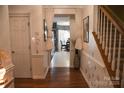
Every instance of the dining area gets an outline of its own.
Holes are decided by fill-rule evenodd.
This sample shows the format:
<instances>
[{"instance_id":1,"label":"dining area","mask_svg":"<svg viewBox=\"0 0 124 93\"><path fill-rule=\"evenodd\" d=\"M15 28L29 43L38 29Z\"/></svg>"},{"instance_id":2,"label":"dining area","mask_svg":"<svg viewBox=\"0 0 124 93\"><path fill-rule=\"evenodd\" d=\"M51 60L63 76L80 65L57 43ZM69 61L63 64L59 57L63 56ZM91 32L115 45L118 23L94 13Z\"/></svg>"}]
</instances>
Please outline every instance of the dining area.
<instances>
[{"instance_id":1,"label":"dining area","mask_svg":"<svg viewBox=\"0 0 124 93\"><path fill-rule=\"evenodd\" d=\"M60 39L61 47L61 51L68 51L69 53L70 49L70 38L68 38L66 42L61 40Z\"/></svg>"}]
</instances>

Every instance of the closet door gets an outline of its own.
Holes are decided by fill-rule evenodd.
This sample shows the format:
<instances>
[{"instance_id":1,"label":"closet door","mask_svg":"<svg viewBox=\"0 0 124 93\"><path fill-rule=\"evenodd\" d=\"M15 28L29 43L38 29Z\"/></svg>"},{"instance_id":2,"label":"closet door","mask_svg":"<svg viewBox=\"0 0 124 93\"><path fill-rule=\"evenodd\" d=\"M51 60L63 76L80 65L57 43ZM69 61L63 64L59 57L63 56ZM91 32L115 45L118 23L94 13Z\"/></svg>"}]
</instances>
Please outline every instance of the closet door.
<instances>
[{"instance_id":1,"label":"closet door","mask_svg":"<svg viewBox=\"0 0 124 93\"><path fill-rule=\"evenodd\" d=\"M31 67L30 52L30 41L29 34L30 36L29 29L29 16L27 15L10 15L10 24L11 40L12 56L13 62L15 66L15 71L14 73L16 78L31 78Z\"/></svg>"}]
</instances>

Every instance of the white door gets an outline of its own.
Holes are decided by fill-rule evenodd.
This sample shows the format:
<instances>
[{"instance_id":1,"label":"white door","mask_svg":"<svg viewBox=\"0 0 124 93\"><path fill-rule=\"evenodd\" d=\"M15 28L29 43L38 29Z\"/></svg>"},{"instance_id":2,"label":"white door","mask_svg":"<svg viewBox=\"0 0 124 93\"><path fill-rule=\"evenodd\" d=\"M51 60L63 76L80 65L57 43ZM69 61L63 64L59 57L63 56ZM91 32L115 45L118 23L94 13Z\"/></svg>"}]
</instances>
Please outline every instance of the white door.
<instances>
[{"instance_id":1,"label":"white door","mask_svg":"<svg viewBox=\"0 0 124 93\"><path fill-rule=\"evenodd\" d=\"M10 16L10 27L11 39L12 55L13 62L15 66L15 73L14 73L16 78L31 78L31 69L30 54L30 46L29 31L29 16L24 15L26 16L13 15L15 16Z\"/></svg>"}]
</instances>

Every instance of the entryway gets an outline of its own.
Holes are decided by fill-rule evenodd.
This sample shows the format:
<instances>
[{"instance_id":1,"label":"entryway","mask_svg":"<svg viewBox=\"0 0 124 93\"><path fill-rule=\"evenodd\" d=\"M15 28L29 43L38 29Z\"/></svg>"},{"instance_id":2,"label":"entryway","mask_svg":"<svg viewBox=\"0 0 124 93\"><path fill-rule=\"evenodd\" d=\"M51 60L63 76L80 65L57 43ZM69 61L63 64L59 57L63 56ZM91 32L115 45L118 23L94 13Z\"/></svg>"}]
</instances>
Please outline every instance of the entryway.
<instances>
[{"instance_id":1,"label":"entryway","mask_svg":"<svg viewBox=\"0 0 124 93\"><path fill-rule=\"evenodd\" d=\"M68 67L69 69L70 65L70 18L69 16L55 15L54 19L53 28L53 34L54 38L53 36L54 47L51 54L52 56L51 66L52 68L57 67Z\"/></svg>"}]
</instances>

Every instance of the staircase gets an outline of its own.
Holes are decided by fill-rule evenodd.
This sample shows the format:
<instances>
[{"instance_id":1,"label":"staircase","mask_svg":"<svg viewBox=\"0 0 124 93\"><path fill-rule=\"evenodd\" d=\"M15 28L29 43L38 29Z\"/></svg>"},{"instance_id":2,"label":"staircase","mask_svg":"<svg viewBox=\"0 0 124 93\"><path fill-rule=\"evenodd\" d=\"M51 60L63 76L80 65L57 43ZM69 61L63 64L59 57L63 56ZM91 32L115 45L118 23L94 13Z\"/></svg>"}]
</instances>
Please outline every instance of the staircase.
<instances>
[{"instance_id":1,"label":"staircase","mask_svg":"<svg viewBox=\"0 0 124 93\"><path fill-rule=\"evenodd\" d=\"M95 32L93 32L94 37L97 43L97 45L100 51L102 56L107 69L109 74L114 87L124 87L123 84L124 82L123 78L124 74L123 70L124 64L124 29L116 19L113 15L112 17L113 14L111 14L108 9L104 7L106 6L98 6L98 10L97 25L97 31Z\"/></svg>"}]
</instances>

